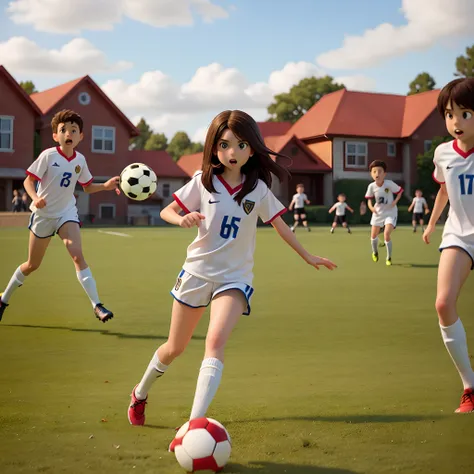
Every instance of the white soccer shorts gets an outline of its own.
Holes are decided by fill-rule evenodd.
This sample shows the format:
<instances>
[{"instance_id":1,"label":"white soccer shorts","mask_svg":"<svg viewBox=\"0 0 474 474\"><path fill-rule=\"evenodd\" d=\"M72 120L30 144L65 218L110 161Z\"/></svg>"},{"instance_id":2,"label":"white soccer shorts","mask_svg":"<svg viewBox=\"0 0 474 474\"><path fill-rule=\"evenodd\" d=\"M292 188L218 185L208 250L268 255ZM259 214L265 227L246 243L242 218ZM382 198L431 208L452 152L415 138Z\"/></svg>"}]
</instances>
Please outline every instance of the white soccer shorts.
<instances>
[{"instance_id":1,"label":"white soccer shorts","mask_svg":"<svg viewBox=\"0 0 474 474\"><path fill-rule=\"evenodd\" d=\"M70 222L77 222L80 226L80 222L76 208L74 207L59 217L54 218L41 216L38 216L36 212L31 214L28 228L37 238L46 238L54 236L65 223Z\"/></svg>"},{"instance_id":2,"label":"white soccer shorts","mask_svg":"<svg viewBox=\"0 0 474 474\"><path fill-rule=\"evenodd\" d=\"M439 247L440 253L443 249L456 247L460 248L466 252L470 256L472 263L471 270L474 270L474 241L468 241L458 236L452 234L443 235L442 241Z\"/></svg>"},{"instance_id":3,"label":"white soccer shorts","mask_svg":"<svg viewBox=\"0 0 474 474\"><path fill-rule=\"evenodd\" d=\"M375 214L373 213L371 218L370 225L372 226L383 227L389 224L392 224L395 229L397 225L397 214L392 213L388 214L387 213L379 214Z\"/></svg>"},{"instance_id":4,"label":"white soccer shorts","mask_svg":"<svg viewBox=\"0 0 474 474\"><path fill-rule=\"evenodd\" d=\"M193 308L203 307L207 307L213 299L219 294L227 290L236 289L241 291L245 297L247 302L247 310L242 314L249 315L251 310L250 304L254 289L248 284L236 282L234 283L215 283L204 280L190 274L183 269L179 274L175 285L171 291L171 295L179 302Z\"/></svg>"}]
</instances>

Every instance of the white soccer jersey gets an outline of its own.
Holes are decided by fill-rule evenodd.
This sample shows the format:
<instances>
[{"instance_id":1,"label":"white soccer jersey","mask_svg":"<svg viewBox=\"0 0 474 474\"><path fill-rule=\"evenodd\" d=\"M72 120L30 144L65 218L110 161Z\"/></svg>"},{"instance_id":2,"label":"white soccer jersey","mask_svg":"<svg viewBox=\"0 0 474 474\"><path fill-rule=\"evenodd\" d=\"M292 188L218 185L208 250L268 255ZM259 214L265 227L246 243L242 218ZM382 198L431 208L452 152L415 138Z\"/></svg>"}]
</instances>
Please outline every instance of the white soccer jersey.
<instances>
[{"instance_id":1,"label":"white soccer jersey","mask_svg":"<svg viewBox=\"0 0 474 474\"><path fill-rule=\"evenodd\" d=\"M394 194L399 194L403 192L403 189L396 183L390 180L385 180L380 188L375 182L369 184L365 197L367 199L375 199L375 209L382 215L397 215L398 212L396 206L394 208L390 208L390 204L392 204L394 200Z\"/></svg>"},{"instance_id":2,"label":"white soccer jersey","mask_svg":"<svg viewBox=\"0 0 474 474\"><path fill-rule=\"evenodd\" d=\"M413 200L414 207L413 210L414 213L423 213L425 208L427 205L426 199L422 197L414 197Z\"/></svg>"},{"instance_id":3,"label":"white soccer jersey","mask_svg":"<svg viewBox=\"0 0 474 474\"><path fill-rule=\"evenodd\" d=\"M458 148L456 140L439 145L435 150L434 159L435 169L433 175L434 179L439 183L445 183L448 195L450 206L448 218L445 224L443 236L443 241L451 235L461 239L474 247L474 148L467 153L465 153Z\"/></svg>"},{"instance_id":4,"label":"white soccer jersey","mask_svg":"<svg viewBox=\"0 0 474 474\"><path fill-rule=\"evenodd\" d=\"M295 204L294 207L294 208L299 209L304 208L305 204L305 201L308 200L308 199L305 193L297 193L293 196L293 200Z\"/></svg>"},{"instance_id":5,"label":"white soccer jersey","mask_svg":"<svg viewBox=\"0 0 474 474\"><path fill-rule=\"evenodd\" d=\"M186 213L198 210L205 216L200 225L197 236L187 249L187 256L183 269L187 272L204 280L221 283L241 282L252 285L257 222L258 216L266 223L270 223L287 210L276 198L263 181L259 180L256 188L244 197L241 206L233 198L242 186L232 189L221 176L213 176L213 185L218 193L209 193L202 184L200 173L173 195L174 199Z\"/></svg>"},{"instance_id":6,"label":"white soccer jersey","mask_svg":"<svg viewBox=\"0 0 474 474\"><path fill-rule=\"evenodd\" d=\"M347 203L343 202L337 202L335 205L335 210L336 216L344 216L346 213Z\"/></svg>"},{"instance_id":7,"label":"white soccer jersey","mask_svg":"<svg viewBox=\"0 0 474 474\"><path fill-rule=\"evenodd\" d=\"M75 206L76 201L74 195L76 182L85 187L92 182L93 178L87 166L85 157L80 152L75 152L71 158L68 158L64 155L59 147L53 147L43 151L27 170L26 173L38 180L39 184L37 192L38 197L44 198L46 202L46 206L41 209L37 209L32 202L30 209L38 215L46 217L59 217Z\"/></svg>"}]
</instances>

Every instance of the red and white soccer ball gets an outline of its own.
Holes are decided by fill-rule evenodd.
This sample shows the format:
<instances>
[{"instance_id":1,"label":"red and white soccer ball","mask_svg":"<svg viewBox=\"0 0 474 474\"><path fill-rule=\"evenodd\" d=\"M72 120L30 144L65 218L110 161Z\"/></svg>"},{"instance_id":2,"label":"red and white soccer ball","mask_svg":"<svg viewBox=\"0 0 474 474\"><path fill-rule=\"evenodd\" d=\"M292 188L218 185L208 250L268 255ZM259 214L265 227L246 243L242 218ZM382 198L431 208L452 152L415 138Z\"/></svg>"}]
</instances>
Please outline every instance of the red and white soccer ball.
<instances>
[{"instance_id":1,"label":"red and white soccer ball","mask_svg":"<svg viewBox=\"0 0 474 474\"><path fill-rule=\"evenodd\" d=\"M180 466L188 472L217 472L225 466L230 456L231 450L231 440L228 433L222 424L213 419L204 417L191 420L183 425L176 434L175 455Z\"/></svg>"}]
</instances>

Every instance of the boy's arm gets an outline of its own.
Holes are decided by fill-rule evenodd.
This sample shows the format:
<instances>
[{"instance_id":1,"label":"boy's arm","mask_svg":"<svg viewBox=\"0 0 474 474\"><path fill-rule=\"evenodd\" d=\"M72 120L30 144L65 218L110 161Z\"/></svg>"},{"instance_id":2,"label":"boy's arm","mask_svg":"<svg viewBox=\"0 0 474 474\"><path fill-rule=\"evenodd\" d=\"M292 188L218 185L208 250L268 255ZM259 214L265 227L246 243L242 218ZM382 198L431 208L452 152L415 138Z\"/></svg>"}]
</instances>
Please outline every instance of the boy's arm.
<instances>
[{"instance_id":1,"label":"boy's arm","mask_svg":"<svg viewBox=\"0 0 474 474\"><path fill-rule=\"evenodd\" d=\"M435 229L436 224L448 202L448 196L446 188L446 184L442 183L438 192L431 215L429 222L427 226L423 235L423 239L427 244L431 242L429 238L431 234Z\"/></svg>"},{"instance_id":2,"label":"boy's arm","mask_svg":"<svg viewBox=\"0 0 474 474\"><path fill-rule=\"evenodd\" d=\"M294 198L293 198L289 205L288 209L291 211L293 208L294 202L295 202Z\"/></svg>"},{"instance_id":3,"label":"boy's arm","mask_svg":"<svg viewBox=\"0 0 474 474\"><path fill-rule=\"evenodd\" d=\"M414 198L408 209L408 212L412 212L411 211L414 205Z\"/></svg>"},{"instance_id":4,"label":"boy's arm","mask_svg":"<svg viewBox=\"0 0 474 474\"><path fill-rule=\"evenodd\" d=\"M346 204L346 208L352 213L354 213L354 211L350 206Z\"/></svg>"},{"instance_id":5,"label":"boy's arm","mask_svg":"<svg viewBox=\"0 0 474 474\"><path fill-rule=\"evenodd\" d=\"M104 183L91 183L83 187L84 191L88 194L96 193L102 191L106 191L115 190L117 195L121 193L118 188L119 182L119 175L110 179Z\"/></svg>"},{"instance_id":6,"label":"boy's arm","mask_svg":"<svg viewBox=\"0 0 474 474\"><path fill-rule=\"evenodd\" d=\"M329 209L328 213L332 213L335 209L336 208L336 204L335 204Z\"/></svg>"},{"instance_id":7,"label":"boy's arm","mask_svg":"<svg viewBox=\"0 0 474 474\"><path fill-rule=\"evenodd\" d=\"M24 188L27 193L33 202L36 208L40 209L46 206L46 202L43 198L39 198L36 192L36 189L35 178L30 175L28 175L24 181Z\"/></svg>"},{"instance_id":8,"label":"boy's arm","mask_svg":"<svg viewBox=\"0 0 474 474\"><path fill-rule=\"evenodd\" d=\"M396 199L392 202L391 206L392 208L396 207L397 203L399 202L402 196L402 189L397 195Z\"/></svg>"},{"instance_id":9,"label":"boy's arm","mask_svg":"<svg viewBox=\"0 0 474 474\"><path fill-rule=\"evenodd\" d=\"M429 209L428 205L425 199L424 201L423 205L424 203L425 214L428 214L430 212Z\"/></svg>"},{"instance_id":10,"label":"boy's arm","mask_svg":"<svg viewBox=\"0 0 474 474\"><path fill-rule=\"evenodd\" d=\"M375 214L377 214L377 212L374 207L372 202L372 198L367 198L367 200L368 206L371 212Z\"/></svg>"}]
</instances>

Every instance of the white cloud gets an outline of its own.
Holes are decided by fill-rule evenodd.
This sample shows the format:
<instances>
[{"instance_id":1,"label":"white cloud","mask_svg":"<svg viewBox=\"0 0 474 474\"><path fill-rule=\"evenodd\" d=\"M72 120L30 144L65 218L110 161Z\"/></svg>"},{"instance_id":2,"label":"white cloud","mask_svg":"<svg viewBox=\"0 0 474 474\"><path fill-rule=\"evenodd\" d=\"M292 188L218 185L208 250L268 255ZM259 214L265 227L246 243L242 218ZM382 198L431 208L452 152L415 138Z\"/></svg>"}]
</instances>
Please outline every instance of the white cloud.
<instances>
[{"instance_id":1,"label":"white cloud","mask_svg":"<svg viewBox=\"0 0 474 474\"><path fill-rule=\"evenodd\" d=\"M204 127L199 127L194 133L191 138L191 139L193 142L197 142L204 143L206 136L208 128L208 126Z\"/></svg>"},{"instance_id":2,"label":"white cloud","mask_svg":"<svg viewBox=\"0 0 474 474\"><path fill-rule=\"evenodd\" d=\"M82 30L111 30L115 24L121 21L124 16L152 26L159 27L192 25L196 15L206 22L229 17L229 12L211 0L82 0L78 2L65 2L61 0L11 0L6 10L13 21L17 24L33 25L36 30L45 32L78 34Z\"/></svg>"},{"instance_id":3,"label":"white cloud","mask_svg":"<svg viewBox=\"0 0 474 474\"><path fill-rule=\"evenodd\" d=\"M341 76L334 78L335 82L342 84L349 90L357 91L374 92L376 88L376 83L375 79L367 76L361 75L351 75L349 76Z\"/></svg>"},{"instance_id":4,"label":"white cloud","mask_svg":"<svg viewBox=\"0 0 474 474\"><path fill-rule=\"evenodd\" d=\"M34 42L24 37L12 37L5 42L0 43L0 53L1 63L9 70L14 73L30 73L46 75L60 74L69 75L73 74L80 75L101 72L110 72L123 70L131 67L132 63L124 61L113 63L108 62L105 54L88 41L81 38L76 38L65 44L59 49L46 50Z\"/></svg>"},{"instance_id":5,"label":"white cloud","mask_svg":"<svg viewBox=\"0 0 474 474\"><path fill-rule=\"evenodd\" d=\"M367 30L360 36L347 36L344 40L342 47L319 55L316 59L318 64L329 69L354 69L373 66L389 58L399 56L412 51L427 49L443 38L451 38L472 35L472 25L474 21L474 2L470 0L452 0L448 3L444 0L402 0L402 11L407 21L407 25L395 26L389 23L381 24L374 28Z\"/></svg>"}]
</instances>

